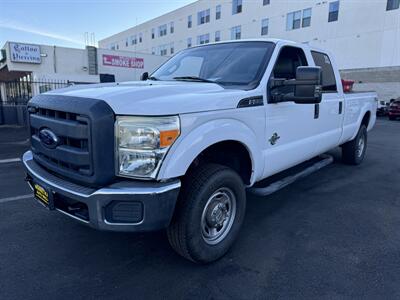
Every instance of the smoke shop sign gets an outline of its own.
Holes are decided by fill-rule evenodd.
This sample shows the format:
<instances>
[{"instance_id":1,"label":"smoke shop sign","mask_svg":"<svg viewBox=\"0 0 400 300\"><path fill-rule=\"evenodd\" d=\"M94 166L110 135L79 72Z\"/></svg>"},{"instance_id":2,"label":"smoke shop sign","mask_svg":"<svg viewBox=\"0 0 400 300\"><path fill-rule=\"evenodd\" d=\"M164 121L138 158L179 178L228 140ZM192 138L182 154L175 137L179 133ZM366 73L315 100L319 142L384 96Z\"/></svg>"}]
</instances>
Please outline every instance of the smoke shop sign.
<instances>
[{"instance_id":1,"label":"smoke shop sign","mask_svg":"<svg viewBox=\"0 0 400 300\"><path fill-rule=\"evenodd\" d=\"M131 57L112 55L103 55L103 65L108 66L131 68L143 69L144 67L144 59L142 58Z\"/></svg>"}]
</instances>

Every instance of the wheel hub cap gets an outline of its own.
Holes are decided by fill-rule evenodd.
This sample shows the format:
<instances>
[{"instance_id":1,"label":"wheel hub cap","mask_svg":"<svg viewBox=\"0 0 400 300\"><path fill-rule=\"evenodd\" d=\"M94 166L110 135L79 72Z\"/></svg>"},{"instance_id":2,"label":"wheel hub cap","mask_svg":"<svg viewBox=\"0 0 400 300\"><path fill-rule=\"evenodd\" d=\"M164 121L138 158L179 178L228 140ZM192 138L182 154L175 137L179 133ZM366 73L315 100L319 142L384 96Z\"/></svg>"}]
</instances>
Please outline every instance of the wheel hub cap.
<instances>
[{"instance_id":1,"label":"wheel hub cap","mask_svg":"<svg viewBox=\"0 0 400 300\"><path fill-rule=\"evenodd\" d=\"M221 188L214 192L208 200L203 210L201 221L202 235L205 242L211 245L219 244L227 235L231 228L236 215L236 198L232 190L228 188Z\"/></svg>"},{"instance_id":2,"label":"wheel hub cap","mask_svg":"<svg viewBox=\"0 0 400 300\"><path fill-rule=\"evenodd\" d=\"M223 223L226 219L228 215L228 209L225 204L221 203L215 203L211 209L210 213L207 214L207 224L211 227L215 227L222 226Z\"/></svg>"},{"instance_id":3,"label":"wheel hub cap","mask_svg":"<svg viewBox=\"0 0 400 300\"><path fill-rule=\"evenodd\" d=\"M361 157L364 151L365 145L365 141L364 136L361 136L358 142L356 153L357 157Z\"/></svg>"}]
</instances>

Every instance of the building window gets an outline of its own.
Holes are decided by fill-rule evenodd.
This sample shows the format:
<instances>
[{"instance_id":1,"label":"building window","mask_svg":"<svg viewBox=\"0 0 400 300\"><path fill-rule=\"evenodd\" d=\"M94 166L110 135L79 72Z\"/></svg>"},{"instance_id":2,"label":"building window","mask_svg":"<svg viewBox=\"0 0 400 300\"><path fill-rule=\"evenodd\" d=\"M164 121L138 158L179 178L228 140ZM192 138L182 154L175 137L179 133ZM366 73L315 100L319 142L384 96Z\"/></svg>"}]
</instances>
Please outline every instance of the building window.
<instances>
[{"instance_id":1,"label":"building window","mask_svg":"<svg viewBox=\"0 0 400 300\"><path fill-rule=\"evenodd\" d=\"M298 11L292 12L287 14L287 29L288 31L296 29L298 29L301 27L309 27L311 24L311 16L312 12L311 8L302 11Z\"/></svg>"},{"instance_id":2,"label":"building window","mask_svg":"<svg viewBox=\"0 0 400 300\"><path fill-rule=\"evenodd\" d=\"M329 5L329 11L328 22L334 22L338 20L339 10L339 1L334 1L336 2L331 2Z\"/></svg>"},{"instance_id":3,"label":"building window","mask_svg":"<svg viewBox=\"0 0 400 300\"><path fill-rule=\"evenodd\" d=\"M219 20L221 17L221 5L217 5L216 8L216 20Z\"/></svg>"},{"instance_id":4,"label":"building window","mask_svg":"<svg viewBox=\"0 0 400 300\"><path fill-rule=\"evenodd\" d=\"M154 47L153 46L151 52L154 56L156 53L156 48Z\"/></svg>"},{"instance_id":5,"label":"building window","mask_svg":"<svg viewBox=\"0 0 400 300\"><path fill-rule=\"evenodd\" d=\"M170 33L173 34L174 32L174 22L170 22Z\"/></svg>"},{"instance_id":6,"label":"building window","mask_svg":"<svg viewBox=\"0 0 400 300\"><path fill-rule=\"evenodd\" d=\"M242 12L242 0L232 0L232 15L237 14Z\"/></svg>"},{"instance_id":7,"label":"building window","mask_svg":"<svg viewBox=\"0 0 400 300\"><path fill-rule=\"evenodd\" d=\"M187 41L187 48L193 47L192 46L192 38L188 38Z\"/></svg>"},{"instance_id":8,"label":"building window","mask_svg":"<svg viewBox=\"0 0 400 300\"><path fill-rule=\"evenodd\" d=\"M311 8L303 10L303 14L302 25L303 29L305 27L307 27L311 26L311 21L312 9Z\"/></svg>"},{"instance_id":9,"label":"building window","mask_svg":"<svg viewBox=\"0 0 400 300\"><path fill-rule=\"evenodd\" d=\"M153 40L155 37L155 30L153 27L151 35Z\"/></svg>"},{"instance_id":10,"label":"building window","mask_svg":"<svg viewBox=\"0 0 400 300\"><path fill-rule=\"evenodd\" d=\"M198 20L197 24L199 25L207 23L211 22L210 21L210 9L206 9L208 10L205 10L198 12Z\"/></svg>"},{"instance_id":11,"label":"building window","mask_svg":"<svg viewBox=\"0 0 400 300\"><path fill-rule=\"evenodd\" d=\"M170 45L170 53L171 55L174 54L174 45L173 41Z\"/></svg>"},{"instance_id":12,"label":"building window","mask_svg":"<svg viewBox=\"0 0 400 300\"><path fill-rule=\"evenodd\" d=\"M188 17L188 28L192 28L192 15L191 15L189 16Z\"/></svg>"},{"instance_id":13,"label":"building window","mask_svg":"<svg viewBox=\"0 0 400 300\"><path fill-rule=\"evenodd\" d=\"M160 46L159 47L159 51L158 49L159 55L163 56L167 55L167 45L162 45Z\"/></svg>"},{"instance_id":14,"label":"building window","mask_svg":"<svg viewBox=\"0 0 400 300\"><path fill-rule=\"evenodd\" d=\"M143 41L143 35L141 32L139 35L139 43L142 43Z\"/></svg>"},{"instance_id":15,"label":"building window","mask_svg":"<svg viewBox=\"0 0 400 300\"><path fill-rule=\"evenodd\" d=\"M270 0L263 0L263 5L266 6L264 5L269 5L270 4Z\"/></svg>"},{"instance_id":16,"label":"building window","mask_svg":"<svg viewBox=\"0 0 400 300\"><path fill-rule=\"evenodd\" d=\"M392 10L399 9L400 5L400 0L388 0L387 2L387 6L386 10L388 11Z\"/></svg>"},{"instance_id":17,"label":"building window","mask_svg":"<svg viewBox=\"0 0 400 300\"><path fill-rule=\"evenodd\" d=\"M232 27L231 30L231 39L233 40L237 40L241 39L241 27L240 25L238 26Z\"/></svg>"},{"instance_id":18,"label":"building window","mask_svg":"<svg viewBox=\"0 0 400 300\"><path fill-rule=\"evenodd\" d=\"M301 11L295 11L297 12L288 13L287 16L287 31L292 30L300 28L301 24Z\"/></svg>"},{"instance_id":19,"label":"building window","mask_svg":"<svg viewBox=\"0 0 400 300\"><path fill-rule=\"evenodd\" d=\"M137 39L136 35L132 36L131 37L131 45L136 45L137 43Z\"/></svg>"},{"instance_id":20,"label":"building window","mask_svg":"<svg viewBox=\"0 0 400 300\"><path fill-rule=\"evenodd\" d=\"M158 35L159 37L163 37L163 36L167 35L167 25L165 24L158 27Z\"/></svg>"},{"instance_id":21,"label":"building window","mask_svg":"<svg viewBox=\"0 0 400 300\"><path fill-rule=\"evenodd\" d=\"M261 27L261 34L262 36L267 35L268 35L269 19L267 18L263 19L262 18Z\"/></svg>"},{"instance_id":22,"label":"building window","mask_svg":"<svg viewBox=\"0 0 400 300\"><path fill-rule=\"evenodd\" d=\"M210 35L208 34L203 34L205 35L201 35L197 37L197 43L198 45L207 44L210 42Z\"/></svg>"},{"instance_id":23,"label":"building window","mask_svg":"<svg viewBox=\"0 0 400 300\"><path fill-rule=\"evenodd\" d=\"M126 39L125 44L126 48L127 47L129 46L129 42L128 39Z\"/></svg>"},{"instance_id":24,"label":"building window","mask_svg":"<svg viewBox=\"0 0 400 300\"><path fill-rule=\"evenodd\" d=\"M220 31L216 31L215 34L215 42L217 42L221 41L221 32Z\"/></svg>"}]
</instances>

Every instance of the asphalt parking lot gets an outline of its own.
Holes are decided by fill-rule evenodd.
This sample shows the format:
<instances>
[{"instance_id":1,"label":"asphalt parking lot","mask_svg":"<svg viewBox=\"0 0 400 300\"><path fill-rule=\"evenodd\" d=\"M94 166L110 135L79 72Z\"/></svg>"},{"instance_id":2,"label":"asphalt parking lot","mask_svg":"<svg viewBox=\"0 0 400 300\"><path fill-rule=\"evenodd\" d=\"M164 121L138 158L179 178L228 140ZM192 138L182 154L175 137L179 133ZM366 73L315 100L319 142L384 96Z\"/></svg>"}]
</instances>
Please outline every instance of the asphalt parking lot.
<instances>
[{"instance_id":1,"label":"asphalt parking lot","mask_svg":"<svg viewBox=\"0 0 400 300\"><path fill-rule=\"evenodd\" d=\"M132 299L168 298L175 299L211 298L218 299L257 299L294 298L298 299L347 298L400 299L400 122L378 120L376 127L370 134L367 155L363 165L356 167L341 164L338 149L334 150L335 163L304 179L268 197L256 197L249 195L247 216L241 235L231 251L221 261L205 266L198 266L179 257L169 246L165 233L133 234L99 232L83 226L56 212L48 212L27 195L31 192L24 182L24 174L21 162L9 160L21 155L27 147L26 134L18 128L0 128L0 299L88 299L101 298Z\"/></svg>"}]
</instances>

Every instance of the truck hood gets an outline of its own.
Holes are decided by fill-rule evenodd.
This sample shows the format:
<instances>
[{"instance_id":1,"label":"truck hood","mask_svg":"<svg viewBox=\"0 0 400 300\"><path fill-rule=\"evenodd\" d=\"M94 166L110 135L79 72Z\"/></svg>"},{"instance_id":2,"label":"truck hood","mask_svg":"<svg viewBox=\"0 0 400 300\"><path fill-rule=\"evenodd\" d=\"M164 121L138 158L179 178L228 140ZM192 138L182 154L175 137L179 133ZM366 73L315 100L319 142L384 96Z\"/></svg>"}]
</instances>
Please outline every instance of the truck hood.
<instances>
[{"instance_id":1,"label":"truck hood","mask_svg":"<svg viewBox=\"0 0 400 300\"><path fill-rule=\"evenodd\" d=\"M225 89L217 84L197 82L168 81L147 81L145 82L137 82L115 83L84 85L78 85L67 88L51 91L45 94L59 95L75 97L88 98L104 100L113 110L116 114L125 115L167 115L198 112L236 108L239 101L243 98L248 97L248 91L229 89Z\"/></svg>"}]
</instances>

